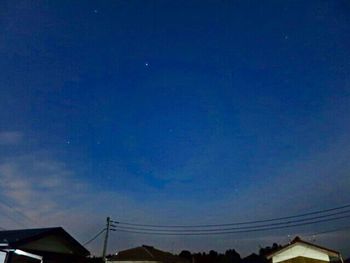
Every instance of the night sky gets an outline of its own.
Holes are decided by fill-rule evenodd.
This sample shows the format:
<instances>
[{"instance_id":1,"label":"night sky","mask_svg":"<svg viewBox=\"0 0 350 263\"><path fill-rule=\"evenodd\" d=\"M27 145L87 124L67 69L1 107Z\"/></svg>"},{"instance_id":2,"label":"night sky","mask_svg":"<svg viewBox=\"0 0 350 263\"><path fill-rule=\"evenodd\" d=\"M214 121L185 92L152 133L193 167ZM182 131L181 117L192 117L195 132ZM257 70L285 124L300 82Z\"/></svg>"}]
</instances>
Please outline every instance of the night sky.
<instances>
[{"instance_id":1,"label":"night sky","mask_svg":"<svg viewBox=\"0 0 350 263\"><path fill-rule=\"evenodd\" d=\"M148 224L211 224L280 217L343 205L350 202L350 1L259 1L197 0L33 1L2 0L0 4L0 210L0 226L5 229L56 226L62 226L82 243L104 227L106 215L121 221ZM350 229L316 236L312 234L350 225L348 219L291 229L248 234L205 237L160 237L117 232L112 234L108 252L145 244L175 252L187 249L194 251L237 249L243 256L273 242L285 243L297 234L309 241L313 238L318 243L350 255ZM100 238L86 247L98 255L103 245Z\"/></svg>"}]
</instances>

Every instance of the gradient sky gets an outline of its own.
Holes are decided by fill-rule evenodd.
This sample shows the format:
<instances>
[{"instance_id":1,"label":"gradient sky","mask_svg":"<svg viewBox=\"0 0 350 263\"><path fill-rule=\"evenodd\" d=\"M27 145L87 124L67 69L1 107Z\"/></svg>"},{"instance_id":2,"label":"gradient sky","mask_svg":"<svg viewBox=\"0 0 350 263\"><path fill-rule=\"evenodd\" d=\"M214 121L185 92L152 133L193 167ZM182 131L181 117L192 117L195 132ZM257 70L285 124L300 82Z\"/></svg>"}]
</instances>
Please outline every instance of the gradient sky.
<instances>
[{"instance_id":1,"label":"gradient sky","mask_svg":"<svg viewBox=\"0 0 350 263\"><path fill-rule=\"evenodd\" d=\"M104 226L106 215L118 220L139 223L168 224L210 224L278 217L338 206L350 202L350 1L273 1L183 0L49 1L27 1L5 0L0 2L0 195L1 199L0 226L7 229L29 227L62 226L83 243ZM194 251L236 249L245 255L273 242L286 243L289 237L298 234L308 240L312 234L348 225L345 220L300 228L241 235L205 237L160 237L113 233L108 251L112 252L142 244L154 245L158 248L176 252L186 248ZM316 236L316 242L350 255L350 239L349 230ZM87 247L94 253L100 254L102 243L100 238Z\"/></svg>"}]
</instances>

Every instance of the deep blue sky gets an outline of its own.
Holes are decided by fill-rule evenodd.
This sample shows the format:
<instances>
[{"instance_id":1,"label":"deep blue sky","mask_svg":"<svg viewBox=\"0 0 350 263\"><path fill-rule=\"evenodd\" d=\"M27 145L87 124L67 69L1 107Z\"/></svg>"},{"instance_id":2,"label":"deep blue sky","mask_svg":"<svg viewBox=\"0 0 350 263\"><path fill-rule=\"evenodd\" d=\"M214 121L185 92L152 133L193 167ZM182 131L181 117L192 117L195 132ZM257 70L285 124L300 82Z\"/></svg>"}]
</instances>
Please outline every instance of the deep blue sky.
<instances>
[{"instance_id":1,"label":"deep blue sky","mask_svg":"<svg viewBox=\"0 0 350 263\"><path fill-rule=\"evenodd\" d=\"M348 1L167 1L12 1L0 1L0 176L3 183L0 194L10 207L4 207L0 226L7 228L23 227L8 219L24 213L29 219L19 218L24 226L63 225L83 242L103 226L105 216L110 215L116 219L141 223L216 223L274 217L337 206L348 202L350 142L350 5ZM233 236L220 239L159 238L124 235L112 238L111 251L144 243L175 251L184 248L195 250L237 248L246 253L257 249L259 244L268 245L273 241L287 242L287 234L308 234L340 226L344 221L283 232L265 233L236 242L242 237ZM345 232L337 232L317 240L350 254L350 241ZM88 248L98 251L100 242Z\"/></svg>"}]
</instances>

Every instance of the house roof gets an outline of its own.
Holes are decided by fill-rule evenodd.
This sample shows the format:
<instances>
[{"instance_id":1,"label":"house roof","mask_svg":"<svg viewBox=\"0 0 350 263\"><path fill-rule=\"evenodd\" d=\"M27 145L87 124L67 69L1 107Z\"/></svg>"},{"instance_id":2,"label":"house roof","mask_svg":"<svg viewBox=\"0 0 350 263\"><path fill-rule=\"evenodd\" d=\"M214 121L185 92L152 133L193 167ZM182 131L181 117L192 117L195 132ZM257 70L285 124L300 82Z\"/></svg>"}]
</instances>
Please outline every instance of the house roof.
<instances>
[{"instance_id":1,"label":"house roof","mask_svg":"<svg viewBox=\"0 0 350 263\"><path fill-rule=\"evenodd\" d=\"M270 259L274 256L281 253L286 250L296 245L297 244L303 244L307 246L312 247L316 249L324 252L330 256L334 256L337 257L341 254L339 252L334 250L323 247L303 240L300 237L296 236L290 243L271 253L267 255L266 256L267 259Z\"/></svg>"},{"instance_id":2,"label":"house roof","mask_svg":"<svg viewBox=\"0 0 350 263\"><path fill-rule=\"evenodd\" d=\"M65 242L77 255L86 256L91 253L70 235L61 227L54 227L52 228L46 228L28 229L8 230L4 231L0 231L0 243L4 244L8 244L8 246L13 248L17 247L22 246L31 242L53 235L62 238Z\"/></svg>"},{"instance_id":3,"label":"house roof","mask_svg":"<svg viewBox=\"0 0 350 263\"><path fill-rule=\"evenodd\" d=\"M171 262L184 262L184 260L183 259L168 252L162 251L150 246L142 245L144 246L142 246L121 251L109 258L109 261L150 261Z\"/></svg>"}]
</instances>

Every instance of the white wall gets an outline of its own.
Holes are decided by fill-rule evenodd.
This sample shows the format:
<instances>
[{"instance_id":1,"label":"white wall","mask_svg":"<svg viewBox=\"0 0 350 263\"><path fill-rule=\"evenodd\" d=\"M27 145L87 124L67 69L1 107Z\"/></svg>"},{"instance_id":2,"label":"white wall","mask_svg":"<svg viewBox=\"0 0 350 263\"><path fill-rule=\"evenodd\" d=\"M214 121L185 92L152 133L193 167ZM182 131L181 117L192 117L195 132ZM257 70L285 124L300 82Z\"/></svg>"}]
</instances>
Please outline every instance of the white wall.
<instances>
[{"instance_id":1,"label":"white wall","mask_svg":"<svg viewBox=\"0 0 350 263\"><path fill-rule=\"evenodd\" d=\"M324 252L322 252L314 248L301 244L295 244L297 245L293 246L286 250L276 255L272 258L272 263L276 263L293 258L301 256L303 257L315 259L325 261L330 261L328 255Z\"/></svg>"},{"instance_id":2,"label":"white wall","mask_svg":"<svg viewBox=\"0 0 350 263\"><path fill-rule=\"evenodd\" d=\"M6 252L0 251L0 263L4 263L6 258L7 253Z\"/></svg>"}]
</instances>

